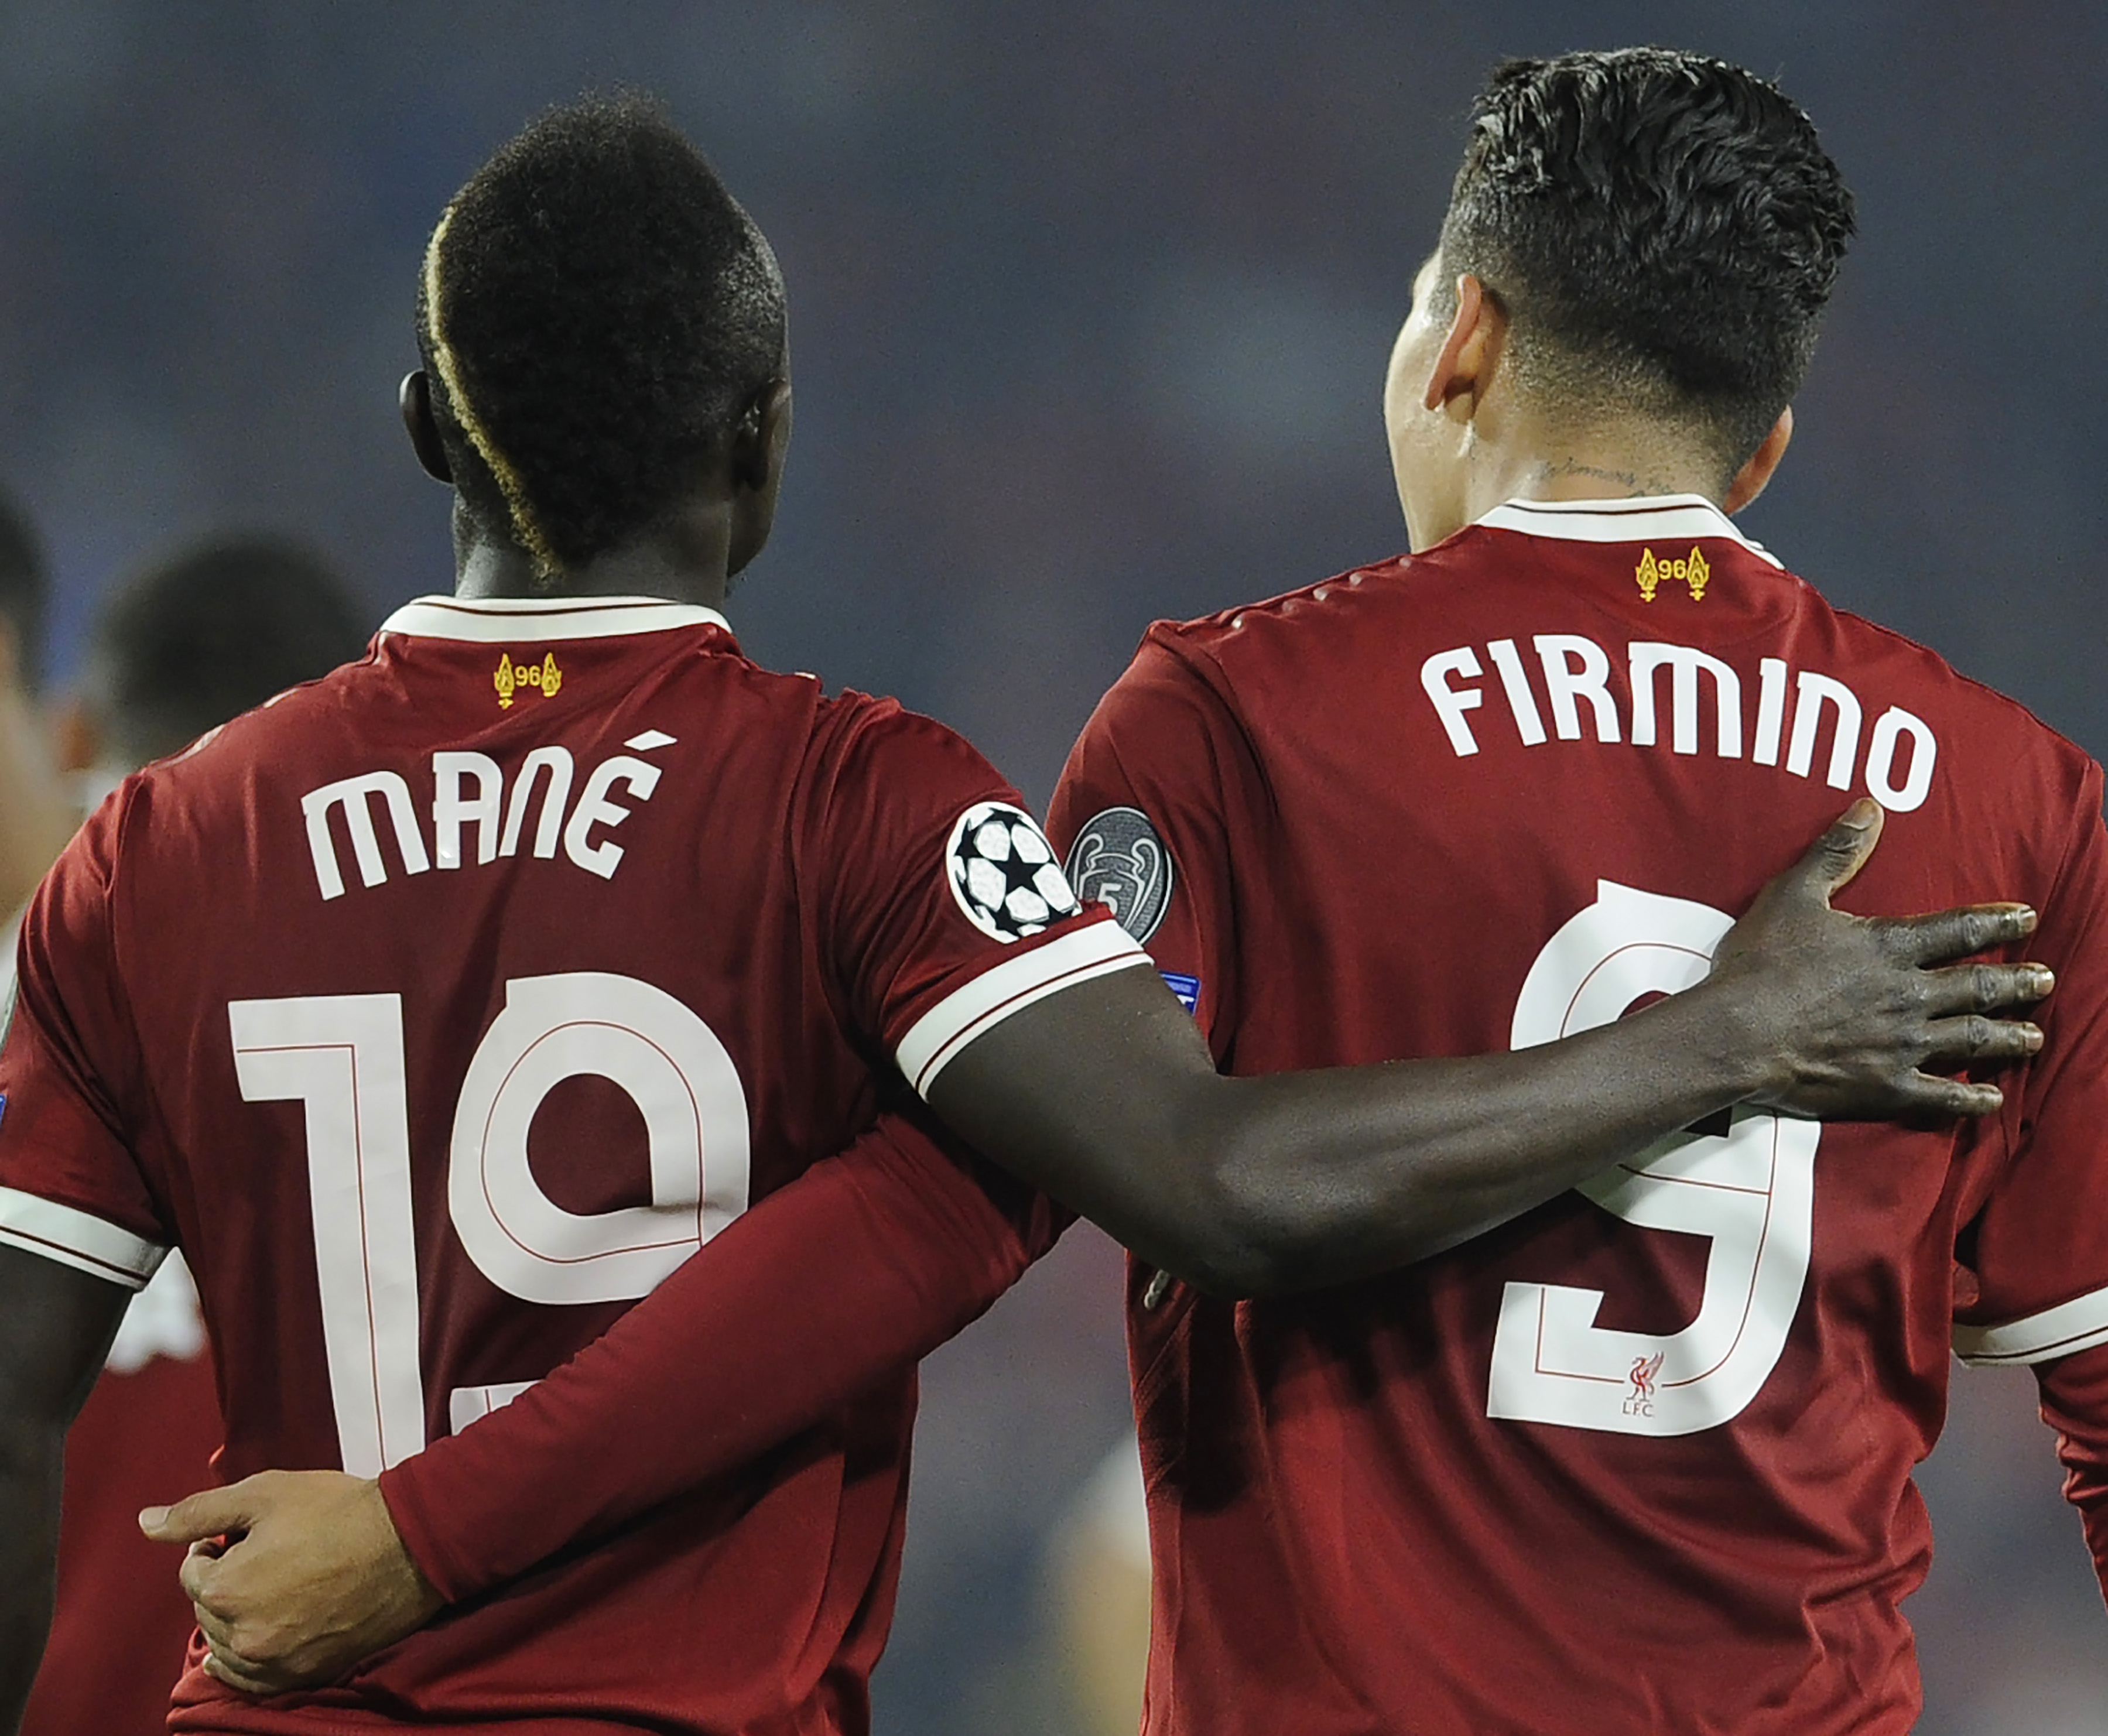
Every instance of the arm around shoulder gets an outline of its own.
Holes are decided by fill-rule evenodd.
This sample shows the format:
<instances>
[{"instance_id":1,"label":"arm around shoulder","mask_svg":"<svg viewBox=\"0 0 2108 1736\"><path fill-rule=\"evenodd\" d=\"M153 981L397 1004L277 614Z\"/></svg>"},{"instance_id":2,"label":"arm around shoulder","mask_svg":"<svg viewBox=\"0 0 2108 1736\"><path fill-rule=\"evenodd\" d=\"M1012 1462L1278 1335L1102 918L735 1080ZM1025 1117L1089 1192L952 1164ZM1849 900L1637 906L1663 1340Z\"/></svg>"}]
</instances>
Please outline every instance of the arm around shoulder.
<instances>
[{"instance_id":1,"label":"arm around shoulder","mask_svg":"<svg viewBox=\"0 0 2108 1736\"><path fill-rule=\"evenodd\" d=\"M1141 1257L1207 1289L1250 1295L1342 1283L1424 1257L1520 1213L1715 1111L1745 1101L1812 1116L1985 1112L2001 1100L1995 1087L1932 1077L1921 1065L1942 1058L1992 1061L2033 1052L2040 1032L1984 1012L2047 992L2047 974L2033 966L1924 967L2024 934L2033 915L2013 906L1874 922L1831 911L1827 897L1863 862L1879 833L1877 809L1840 823L1765 892L1721 947L1708 982L1614 1024L1520 1052L1250 1078L1221 1077L1190 1021L1152 972L1125 969L1050 994L980 1033L926 1086L933 1109L993 1158L1105 1227Z\"/></svg>"}]
</instances>

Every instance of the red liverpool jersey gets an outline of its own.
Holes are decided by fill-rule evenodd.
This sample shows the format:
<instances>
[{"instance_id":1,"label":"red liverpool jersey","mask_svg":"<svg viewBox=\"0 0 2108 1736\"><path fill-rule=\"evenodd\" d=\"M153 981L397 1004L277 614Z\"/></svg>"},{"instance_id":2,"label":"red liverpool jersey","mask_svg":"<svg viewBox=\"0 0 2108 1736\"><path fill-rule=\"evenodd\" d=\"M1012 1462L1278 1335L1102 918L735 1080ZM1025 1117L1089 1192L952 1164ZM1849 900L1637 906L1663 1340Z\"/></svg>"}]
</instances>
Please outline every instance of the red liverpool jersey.
<instances>
[{"instance_id":1,"label":"red liverpool jersey","mask_svg":"<svg viewBox=\"0 0 2108 1736\"><path fill-rule=\"evenodd\" d=\"M622 600L414 603L386 623L367 659L274 701L123 785L62 857L25 925L19 1004L0 1059L0 1239L133 1284L178 1244L196 1274L222 1390L225 1471L331 1465L370 1476L502 1405L597 1334L748 1208L867 1127L902 1073L922 1086L974 1033L1048 992L1141 957L1115 924L1079 915L1050 850L1003 780L951 731L897 707L756 668L709 609ZM448 1615L324 1691L252 1704L191 1671L170 1722L181 1731L304 1734L431 1722L466 1731L860 1732L897 1567L914 1385L900 1374L827 1424L615 1537Z\"/></svg>"},{"instance_id":2,"label":"red liverpool jersey","mask_svg":"<svg viewBox=\"0 0 2108 1736\"><path fill-rule=\"evenodd\" d=\"M2057 969L2043 1056L2007 1074L2004 1113L1958 1127L1825 1125L1737 1110L1482 1238L1390 1277L1306 1298L1229 1303L1133 1277L1129 1332L1157 1581L1146 1730L1155 1736L1426 1736L1903 1733L1921 1701L1911 1635L1899 1607L1925 1573L1930 1537L1911 1472L1940 1431L1951 1357L2037 1363L2106 1567L2102 1465L2108 1444L2108 883L2099 771L2079 750L1918 645L1837 610L1696 497L1565 506L1511 502L1431 550L1191 624L1156 626L1071 756L1054 812L1079 893L1109 902L1191 1001L1224 1068L1245 1073L1538 1045L1696 982L1732 915L1858 792L1887 805L1884 841L1841 902L1860 911L1921 911L1993 897L2029 901L2043 915L2028 951Z\"/></svg>"},{"instance_id":3,"label":"red liverpool jersey","mask_svg":"<svg viewBox=\"0 0 2108 1736\"><path fill-rule=\"evenodd\" d=\"M193 1285L180 1256L170 1256L128 1307L102 1373L67 1437L56 1599L49 1639L22 1721L20 1736L150 1736L164 1729L171 1690L182 1671L193 1625L191 1606L171 1571L172 1551L145 1538L137 1525L140 1510L192 1491L207 1479L221 1434L213 1372Z\"/></svg>"}]
</instances>

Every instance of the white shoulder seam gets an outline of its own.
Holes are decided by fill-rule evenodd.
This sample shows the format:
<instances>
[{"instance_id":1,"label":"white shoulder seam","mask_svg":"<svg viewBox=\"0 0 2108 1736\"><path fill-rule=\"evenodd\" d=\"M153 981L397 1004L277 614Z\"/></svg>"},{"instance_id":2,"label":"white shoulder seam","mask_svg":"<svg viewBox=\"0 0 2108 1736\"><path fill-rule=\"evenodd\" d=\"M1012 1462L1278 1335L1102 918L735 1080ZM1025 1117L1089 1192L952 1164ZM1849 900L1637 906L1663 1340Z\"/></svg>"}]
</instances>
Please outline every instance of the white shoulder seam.
<instances>
[{"instance_id":1,"label":"white shoulder seam","mask_svg":"<svg viewBox=\"0 0 2108 1736\"><path fill-rule=\"evenodd\" d=\"M0 1186L0 1244L13 1246L136 1290L144 1288L169 1250L91 1214L20 1190Z\"/></svg>"},{"instance_id":2,"label":"white shoulder seam","mask_svg":"<svg viewBox=\"0 0 2108 1736\"><path fill-rule=\"evenodd\" d=\"M2011 1321L1984 1327L1956 1325L1952 1337L1955 1354L1970 1366L2025 1365L2052 1360L2108 1342L2108 1289L2101 1289L2041 1312Z\"/></svg>"},{"instance_id":3,"label":"white shoulder seam","mask_svg":"<svg viewBox=\"0 0 2108 1736\"><path fill-rule=\"evenodd\" d=\"M1151 963L1148 956L1115 921L1105 920L1065 934L986 970L955 990L919 1018L898 1045L897 1062L912 1088L923 1095L945 1065L975 1038L1037 1001L1065 987L1113 972Z\"/></svg>"}]
</instances>

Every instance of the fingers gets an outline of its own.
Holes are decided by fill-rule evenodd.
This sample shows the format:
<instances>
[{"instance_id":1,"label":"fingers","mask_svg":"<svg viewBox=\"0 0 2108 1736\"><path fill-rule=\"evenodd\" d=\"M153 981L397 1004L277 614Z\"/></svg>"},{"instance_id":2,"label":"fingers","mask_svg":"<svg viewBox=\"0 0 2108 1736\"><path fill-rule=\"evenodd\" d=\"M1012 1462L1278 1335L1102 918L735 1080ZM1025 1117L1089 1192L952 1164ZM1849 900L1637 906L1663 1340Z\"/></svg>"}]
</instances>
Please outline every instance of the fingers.
<instances>
[{"instance_id":1,"label":"fingers","mask_svg":"<svg viewBox=\"0 0 2108 1736\"><path fill-rule=\"evenodd\" d=\"M231 1626L224 1617L209 1606L193 1600L193 1612L210 1653L245 1672L252 1667L234 1644Z\"/></svg>"},{"instance_id":2,"label":"fingers","mask_svg":"<svg viewBox=\"0 0 2108 1736\"><path fill-rule=\"evenodd\" d=\"M2028 1022L1997 1020L1974 1013L1934 1021L1928 1027L1927 1066L1993 1064L2025 1058L2039 1051L2044 1037L2039 1028ZM1997 1086L1984 1082L1951 1078L1921 1070L1905 1076L1898 1086L1898 1113L1971 1118L1996 1113L2003 1104L2003 1094Z\"/></svg>"},{"instance_id":3,"label":"fingers","mask_svg":"<svg viewBox=\"0 0 2108 1736\"><path fill-rule=\"evenodd\" d=\"M1962 1017L1936 1020L1929 1028L1928 1060L1959 1065L1979 1063L1991 1064L2024 1059L2040 1050L2043 1036L2039 1028L2029 1023L1993 1020L1977 1014Z\"/></svg>"},{"instance_id":4,"label":"fingers","mask_svg":"<svg viewBox=\"0 0 2108 1736\"><path fill-rule=\"evenodd\" d=\"M1908 1076L1899 1085L1895 1113L1903 1115L1922 1114L1941 1118L1975 1118L1995 1113L2003 1105L2003 1095L1997 1086L1973 1081L1952 1079L1921 1072Z\"/></svg>"},{"instance_id":5,"label":"fingers","mask_svg":"<svg viewBox=\"0 0 2108 1736\"><path fill-rule=\"evenodd\" d=\"M1956 965L1922 971L1924 1011L1935 1019L1967 1013L1986 1014L2035 1004L2055 988L2055 975L2047 966L2031 962L2017 965L1979 964Z\"/></svg>"},{"instance_id":6,"label":"fingers","mask_svg":"<svg viewBox=\"0 0 2108 1736\"><path fill-rule=\"evenodd\" d=\"M243 1624L229 1612L216 1608L192 1589L192 1563L200 1559L195 1554L186 1561L183 1575L184 1588L192 1597L194 1614L209 1648L203 1667L217 1679L248 1694L262 1695L283 1692L298 1683L281 1666L250 1657L242 1652L237 1632Z\"/></svg>"},{"instance_id":7,"label":"fingers","mask_svg":"<svg viewBox=\"0 0 2108 1736\"><path fill-rule=\"evenodd\" d=\"M243 1661L214 1650L207 1653L203 1666L208 1674L239 1691L254 1696L264 1696L283 1690L285 1685L268 1672L255 1671Z\"/></svg>"},{"instance_id":8,"label":"fingers","mask_svg":"<svg viewBox=\"0 0 2108 1736\"><path fill-rule=\"evenodd\" d=\"M1855 800L1818 839L1799 861L1781 878L1826 902L1854 879L1870 857L1880 838L1885 821L1884 809L1868 797Z\"/></svg>"},{"instance_id":9,"label":"fingers","mask_svg":"<svg viewBox=\"0 0 2108 1736\"><path fill-rule=\"evenodd\" d=\"M2021 903L1993 903L1961 907L1921 916L1880 920L1876 924L1898 957L1921 965L1963 957L2020 939L2034 932L2038 919L2034 909Z\"/></svg>"},{"instance_id":10,"label":"fingers","mask_svg":"<svg viewBox=\"0 0 2108 1736\"><path fill-rule=\"evenodd\" d=\"M245 1680L226 1663L217 1651L209 1651L203 1662L203 1667L207 1674L222 1682L245 1692L253 1691L247 1688Z\"/></svg>"},{"instance_id":11,"label":"fingers","mask_svg":"<svg viewBox=\"0 0 2108 1736\"><path fill-rule=\"evenodd\" d=\"M191 1545L178 1571L180 1587L200 1612L200 1626L206 1626L206 1617L225 1615L218 1581L223 1558L220 1552L208 1542Z\"/></svg>"},{"instance_id":12,"label":"fingers","mask_svg":"<svg viewBox=\"0 0 2108 1736\"><path fill-rule=\"evenodd\" d=\"M151 1508L142 1510L137 1518L142 1531L153 1541L183 1545L246 1529L253 1515L254 1478L224 1488L202 1491L166 1508Z\"/></svg>"}]
</instances>

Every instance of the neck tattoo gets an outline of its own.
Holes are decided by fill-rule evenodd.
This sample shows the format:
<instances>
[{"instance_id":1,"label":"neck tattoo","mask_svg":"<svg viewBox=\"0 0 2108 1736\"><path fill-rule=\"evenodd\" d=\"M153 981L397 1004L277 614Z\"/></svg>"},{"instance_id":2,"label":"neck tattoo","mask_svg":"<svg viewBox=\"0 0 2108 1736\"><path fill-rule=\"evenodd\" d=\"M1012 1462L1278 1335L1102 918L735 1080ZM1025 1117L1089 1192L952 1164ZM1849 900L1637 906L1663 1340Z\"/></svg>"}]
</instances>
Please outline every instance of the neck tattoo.
<instances>
[{"instance_id":1,"label":"neck tattoo","mask_svg":"<svg viewBox=\"0 0 2108 1736\"><path fill-rule=\"evenodd\" d=\"M1576 476L1594 478L1619 484L1635 495L1660 495L1683 492L1654 475L1643 478L1637 472L1592 465L1571 458L1554 461L1547 461L1538 467L1538 481L1543 482L1561 477Z\"/></svg>"}]
</instances>

